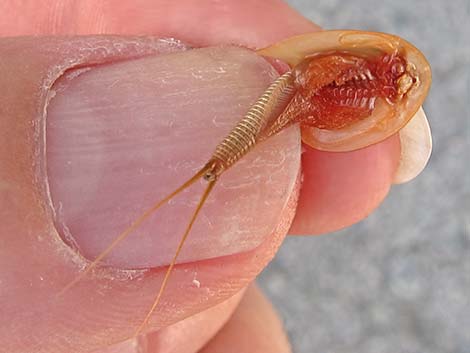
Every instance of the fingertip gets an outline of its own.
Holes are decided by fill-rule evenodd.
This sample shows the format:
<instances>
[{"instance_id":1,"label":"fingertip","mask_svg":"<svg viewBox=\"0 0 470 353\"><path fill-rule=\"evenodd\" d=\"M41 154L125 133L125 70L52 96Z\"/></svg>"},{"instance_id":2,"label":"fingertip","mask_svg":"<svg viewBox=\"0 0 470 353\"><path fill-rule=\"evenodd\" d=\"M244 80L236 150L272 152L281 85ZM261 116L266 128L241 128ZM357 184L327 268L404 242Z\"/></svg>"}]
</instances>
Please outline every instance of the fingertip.
<instances>
[{"instance_id":1,"label":"fingertip","mask_svg":"<svg viewBox=\"0 0 470 353\"><path fill-rule=\"evenodd\" d=\"M400 144L398 136L394 135L382 142L353 152L337 153L319 151L304 145L305 151L302 156L303 179L296 216L289 232L296 235L321 234L340 229L360 221L373 211L382 201L389 191L400 156Z\"/></svg>"}]
</instances>

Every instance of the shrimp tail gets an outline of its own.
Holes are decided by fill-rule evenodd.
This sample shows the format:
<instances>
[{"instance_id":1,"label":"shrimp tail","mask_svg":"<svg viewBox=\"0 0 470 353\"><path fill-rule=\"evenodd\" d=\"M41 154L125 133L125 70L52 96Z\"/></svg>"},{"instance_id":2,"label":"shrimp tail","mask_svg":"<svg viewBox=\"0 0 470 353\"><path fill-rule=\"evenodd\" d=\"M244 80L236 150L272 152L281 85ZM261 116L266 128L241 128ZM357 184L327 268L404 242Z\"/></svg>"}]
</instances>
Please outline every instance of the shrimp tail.
<instances>
[{"instance_id":1,"label":"shrimp tail","mask_svg":"<svg viewBox=\"0 0 470 353\"><path fill-rule=\"evenodd\" d=\"M111 251L135 230L156 211L170 200L180 193L211 172L213 166L207 163L206 165L185 182L177 188L144 212L136 219L132 222L133 223L120 233L109 246L98 255L93 261L89 263L83 271L69 283L58 293L58 297L63 295L74 286L97 266Z\"/></svg>"},{"instance_id":2,"label":"shrimp tail","mask_svg":"<svg viewBox=\"0 0 470 353\"><path fill-rule=\"evenodd\" d=\"M214 180L209 180L205 190L204 191L196 208L193 213L190 220L180 241L178 245L172 260L169 266L166 271L165 275L157 295L156 296L153 303L146 316L136 331L133 337L138 336L146 326L151 316L155 311L160 301L166 287L171 274L176 263L177 259L188 236L198 215L209 195L216 183L217 179L212 179Z\"/></svg>"}]
</instances>

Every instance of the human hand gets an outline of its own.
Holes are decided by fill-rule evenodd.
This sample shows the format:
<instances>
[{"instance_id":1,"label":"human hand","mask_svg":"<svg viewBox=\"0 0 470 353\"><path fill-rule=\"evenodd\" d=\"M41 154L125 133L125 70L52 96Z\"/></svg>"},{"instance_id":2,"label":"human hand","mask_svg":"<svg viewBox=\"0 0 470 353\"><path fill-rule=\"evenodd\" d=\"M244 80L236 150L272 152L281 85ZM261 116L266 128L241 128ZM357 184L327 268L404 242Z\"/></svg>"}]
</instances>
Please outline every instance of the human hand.
<instances>
[{"instance_id":1,"label":"human hand","mask_svg":"<svg viewBox=\"0 0 470 353\"><path fill-rule=\"evenodd\" d=\"M220 138L225 126L231 126L276 73L255 54L225 49L199 54L181 52L170 59L157 56L98 67L73 79L61 78L62 88L50 102L47 115L47 172L56 211L69 228L82 253L92 257L153 199L192 173L193 164L162 169L185 158L200 163ZM41 113L47 101L47 75L73 57L100 61L97 46L115 51L115 61L128 55L157 53L168 50L168 46L143 41L115 39L108 41L42 38L2 41L2 82L9 89L2 97L0 155L2 234L2 318L9 324L1 326L0 337L9 352L87 352L124 339L132 334L150 304L164 273L164 267L145 272L106 270L85 279L60 299L56 295L64 285L79 273L81 261L59 240L45 192L45 159L40 153ZM265 323L275 323L257 303L262 300L253 288L230 320L241 294L224 304L218 305L251 282L273 256L293 219L298 188L299 148L294 131L267 143L228 176L224 191L213 196L217 203L207 205L214 229L207 223L194 231L168 288L164 304L150 323L149 329L167 328L148 336L148 350L185 352L200 349L228 319L231 323L204 348L207 353L217 344L239 351L244 341L236 319L258 310ZM1 30L4 35L35 34L90 34L94 33L149 34L159 37L175 37L195 46L235 44L257 49L288 36L319 29L278 1L258 3L228 1L218 6L181 1L172 5L152 2L112 5L96 2L81 3L79 9L67 11L72 7L54 2L40 8L35 4L19 8L12 1ZM400 149L398 138L394 136L381 143L356 152L337 154L321 152L307 148L302 157L303 181L296 214L290 232L294 234L324 233L356 222L373 210L387 194L399 161ZM107 259L107 263L118 268L149 268L168 264L179 231L177 218L168 225L150 222ZM268 351L263 344L278 345L280 351L285 351L285 342L273 326L269 340L259 332L259 324L246 332L253 350ZM91 136L98 136L103 130L96 130L96 122L105 119L108 136L91 153L80 147L92 146ZM155 218L166 219L177 213L184 220L192 204L175 204L179 211L163 211ZM222 229L228 216L235 216L249 233ZM184 136L163 142L151 140L154 133L171 131ZM239 186L248 180L251 184L232 192L233 205L220 207L232 185ZM191 138L184 138L186 116L201 123L190 126ZM110 349L125 352L137 351L132 341ZM222 126L204 127L208 117L217 121L221 113ZM171 87L163 82L166 75L181 79ZM197 196L196 190L183 195L187 203ZM289 154L284 158L272 153L274 147ZM196 74L191 82L183 73ZM249 217L253 209L257 210L256 218ZM53 9L63 9L53 17ZM219 241L221 234L231 235Z\"/></svg>"}]
</instances>

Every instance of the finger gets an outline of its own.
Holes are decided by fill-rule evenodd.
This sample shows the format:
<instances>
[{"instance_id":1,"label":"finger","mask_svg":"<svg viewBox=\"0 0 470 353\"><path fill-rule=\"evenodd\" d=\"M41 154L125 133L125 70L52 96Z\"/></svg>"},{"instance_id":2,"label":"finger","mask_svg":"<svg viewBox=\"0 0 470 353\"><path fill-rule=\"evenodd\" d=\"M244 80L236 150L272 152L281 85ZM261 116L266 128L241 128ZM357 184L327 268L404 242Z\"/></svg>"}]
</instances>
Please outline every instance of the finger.
<instances>
[{"instance_id":1,"label":"finger","mask_svg":"<svg viewBox=\"0 0 470 353\"><path fill-rule=\"evenodd\" d=\"M172 251L167 244L175 242L199 192L198 187L187 192L165 212L147 225L148 234L136 234L107 262L121 268L103 268L90 275L62 297L55 296L84 267L84 260L60 240L60 236L83 254L98 250L104 243L101 238L113 238L116 224L134 217L148 200L153 201L191 174L210 154L213 147L272 80L275 73L272 67L260 57L244 49L211 49L187 51L171 42L132 38L24 38L3 40L1 44L2 60L0 79L3 87L9 87L1 97L0 142L1 218L1 316L6 325L0 326L0 341L8 352L86 352L129 338L145 315L160 285L165 269L127 271L123 269L167 264ZM268 142L226 175L204 209L205 213L196 225L181 261L195 261L177 266L157 312L150 322L149 329L167 326L223 301L251 281L274 255L293 216L295 204L294 190L299 168L300 144L298 130L292 129ZM175 52L164 59L158 55L137 60L124 60L142 55Z\"/></svg>"},{"instance_id":2,"label":"finger","mask_svg":"<svg viewBox=\"0 0 470 353\"><path fill-rule=\"evenodd\" d=\"M250 47L262 47L289 36L319 29L316 25L301 16L284 2L279 0L262 1L230 0L221 2L188 0L168 1L141 0L130 2L111 2L104 0L89 0L81 1L79 6L72 6L72 1L57 0L44 3L33 1L23 1L20 6L15 0L3 1L4 10L0 14L0 33L8 36L38 34L130 34L134 35L139 34L179 38L201 46L227 44L246 45Z\"/></svg>"},{"instance_id":3,"label":"finger","mask_svg":"<svg viewBox=\"0 0 470 353\"><path fill-rule=\"evenodd\" d=\"M345 153L327 152L321 152L304 145L306 152L302 153L303 181L295 219L289 232L298 235L320 234L345 227L364 218L378 206L388 193L400 156L400 148L398 136L394 135L381 143L359 150Z\"/></svg>"},{"instance_id":4,"label":"finger","mask_svg":"<svg viewBox=\"0 0 470 353\"><path fill-rule=\"evenodd\" d=\"M25 335L20 334L12 337L31 337L31 339L19 341L15 339L14 341L4 340L10 345L11 351L27 349L34 347L38 351L51 349L68 351L73 346L75 351L86 350L120 340L128 334L130 327L125 330L122 329L120 322L124 322L127 327L131 321L138 322L139 319L132 320L131 317L135 315L135 310L128 308L127 314L119 312L127 303L131 297L134 302L139 303L148 302L151 298L150 293L154 293L162 276L157 275L152 279L156 280L153 288L142 291L135 287L135 284L129 283L129 287L117 284L115 288L114 295L120 294L121 298L115 298L114 301L98 300L92 294L90 297L90 290L95 290L95 286L91 283L83 288L82 295L79 291L75 292L76 296L63 301L60 305L54 301L51 311L47 305L42 305L35 310L37 320L29 321L25 326L25 321L19 321L19 318L26 309L31 307L31 302L41 301L46 302L46 298L50 296L60 288L65 278L73 277L75 270L68 272L57 264L64 260L59 256L59 261L53 261L53 256L47 251L43 251L39 253L48 258L48 263L50 267L33 266L32 263L25 263L23 268L34 273L42 273L39 277L41 281L45 280L42 274L49 273L51 269L55 269L54 276L46 280L43 293L35 293L35 295L28 295L23 300L15 301L15 309L8 313L10 319L14 318L17 320L11 320L12 325L23 331ZM216 262L206 268L218 269L222 263L226 264L223 271L212 274L202 266L200 272L207 274L210 280L205 281L206 286L215 292L211 295L204 297L208 300L201 301L197 306L193 304L198 301L197 296L189 297L194 301L189 300L187 310L183 306L174 318L174 322L185 316L221 301L232 293L237 290L237 286L241 287L256 274L273 255L281 240L281 236L285 231L288 224L288 219L293 216L291 212L283 217L287 220L277 227L270 242L259 247L259 254L247 253L238 257L225 262ZM80 44L84 46L80 55L87 54L96 54L94 46L89 43L76 43L76 47L72 43L68 43L64 51L69 51L69 54L73 54L75 49L80 48ZM40 217L41 228L37 231L47 233L53 229L50 217L45 220ZM194 287L194 276L198 271L191 271L189 277L185 274L179 276L182 283L190 283L190 287ZM70 317L68 307L74 307L74 311L83 312L85 317L80 319ZM28 205L24 210L28 214L35 214L30 208L37 206L41 209L44 208L42 203L38 204L32 203L24 203L23 206ZM58 53L50 49L60 50L54 43L50 46L43 46L49 51L46 56L53 57ZM81 64L79 62L88 60L86 55L78 59L76 57L69 60L62 58L66 62L72 64ZM46 76L50 76L46 82L55 77L42 67L38 67L34 65L30 65L33 69L35 68ZM234 286L229 290L217 290L217 286L212 284L219 283L222 285L218 288L224 288L227 280ZM112 311L118 308L116 316L99 317L104 313L114 312ZM30 222L25 224L27 229L14 229L22 235L31 226ZM11 219L13 226L18 226L18 219L15 218ZM39 108L33 107L32 111L42 111L40 101ZM33 54L28 52L26 55L20 55L21 58L27 58ZM138 297L140 301L136 301L135 295L132 298L132 294L142 294ZM34 78L28 77L26 81L35 83ZM144 54L137 44L136 48L139 54ZM24 244L17 242L15 246L19 249ZM12 296L8 298L13 303L16 299ZM64 335L68 338L67 342L61 339ZM82 301L83 298L88 298L88 304ZM293 210L294 203L291 203L289 209ZM6 252L12 254L15 252L5 249ZM40 82L45 78L42 76L37 80ZM172 305L179 305L178 301L174 301ZM99 47L104 43L94 43ZM25 254L33 255L30 252L24 251ZM20 115L29 117L28 113ZM12 262L10 265L14 267L16 263ZM8 283L15 285L19 284L14 282ZM28 286L24 286L24 290L27 291ZM10 203L7 203L3 206L8 207ZM21 78L16 81L21 84ZM198 278L204 280L204 275ZM150 294L145 299L145 293ZM5 331L3 336L6 336L8 331ZM111 274L116 277L119 273ZM32 335L25 334L33 331ZM101 306L101 310L97 310L96 308ZM38 89L33 87L32 92ZM10 212L15 215L14 209ZM56 252L57 250L53 245L52 247ZM112 326L108 321L113 321ZM134 287L134 291L128 289ZM89 325L91 321L95 325ZM23 213L19 212L20 218ZM231 280L230 275L232 275L233 283ZM58 322L60 327L56 328ZM106 306L111 310L107 311ZM29 72L29 74L34 74L34 72ZM5 145L9 142L5 140ZM124 295L129 292L129 296ZM90 318L89 313L93 313ZM103 333L103 329L108 330ZM119 49L118 46L113 49ZM83 51L84 47L88 49ZM34 134L30 132L29 136ZM107 46L103 45L106 50ZM16 62L13 58L12 62ZM34 196L33 199L38 200ZM56 268L60 268L59 272Z\"/></svg>"},{"instance_id":5,"label":"finger","mask_svg":"<svg viewBox=\"0 0 470 353\"><path fill-rule=\"evenodd\" d=\"M256 285L252 285L248 289L240 304L233 315L228 322L217 334L199 353L238 353L242 352L259 353L286 353L291 352L288 340L281 323L271 304L258 288Z\"/></svg>"},{"instance_id":6,"label":"finger","mask_svg":"<svg viewBox=\"0 0 470 353\"><path fill-rule=\"evenodd\" d=\"M227 300L215 306L172 325L155 332L140 336L99 350L92 353L149 353L154 352L177 353L195 353L201 349L221 328L228 321L240 302L245 291L243 290Z\"/></svg>"}]
</instances>

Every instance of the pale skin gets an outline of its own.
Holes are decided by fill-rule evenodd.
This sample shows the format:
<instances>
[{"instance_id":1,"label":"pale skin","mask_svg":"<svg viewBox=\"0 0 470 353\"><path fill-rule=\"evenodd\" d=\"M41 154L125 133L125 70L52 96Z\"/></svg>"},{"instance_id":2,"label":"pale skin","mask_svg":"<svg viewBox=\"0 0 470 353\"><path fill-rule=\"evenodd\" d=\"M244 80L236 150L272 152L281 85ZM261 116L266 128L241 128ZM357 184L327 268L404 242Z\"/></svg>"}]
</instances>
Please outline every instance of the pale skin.
<instances>
[{"instance_id":1,"label":"pale skin","mask_svg":"<svg viewBox=\"0 0 470 353\"><path fill-rule=\"evenodd\" d=\"M84 11L67 11L67 5L60 6L58 2L48 2L47 6L38 6L35 2L18 7L13 1L5 5L7 11L2 12L0 32L3 36L40 34L94 34L98 33L149 34L159 37L175 37L199 46L218 45L226 43L234 43L252 48L262 47L292 35L319 30L317 26L308 21L279 1L262 2L263 12L254 8L250 1L224 1L223 9L210 3L180 1L163 6L163 2L141 1L139 5L132 4L134 16L130 18L125 7L93 1L80 3ZM399 139L394 136L385 141L362 150L341 154L316 151L308 148L301 158L304 178L295 216L289 234L319 234L338 229L359 221L376 208L389 191L400 154ZM196 317L180 321L190 314L215 306L225 298L214 296L200 308L187 305L185 294L172 291L174 301L183 311L159 313L161 322L178 322L178 329L169 328L151 336L149 344L157 345L167 341L173 352L186 352L190 349L196 350L203 346L202 352L217 352L218 347L230 347L234 352L242 351L248 342L252 342L252 352L266 352L266 333L259 332L259 326L238 325L250 312L257 311L264 319L273 341L269 352L285 352L287 343L269 307L255 290L251 288L237 309L239 297L221 308L204 311ZM221 259L205 267L208 273L216 271L221 278L230 276L232 287L239 290L246 286L273 256L286 234L282 233L269 238L257 248L235 258ZM31 106L24 103L25 89L36 68L32 64L29 71L13 62L7 71L15 73L17 85L9 88L18 94L11 99L1 103L3 107L20 115L31 114ZM2 266L4 272L11 272L24 277L37 275L40 270L31 262L24 261L13 254L26 258L31 255L21 242L12 239L7 248L7 260ZM86 332L89 323L82 321L72 329L81 333L82 352L110 344ZM20 310L8 313L9 320L17 320L25 326L18 332L35 331L36 327L45 324L38 318L20 319ZM143 294L135 299L139 308L146 308L155 289L155 277L139 291ZM7 297L6 305L12 307L18 305L13 301L23 297L21 307L35 306L34 297L20 291ZM57 322L49 321L42 333L68 335L70 331L57 318ZM80 312L91 308L81 308L79 297L64 298L61 310ZM106 329L109 312L96 306L94 313L102 318L93 324ZM129 330L122 328L113 331L113 341L122 340L129 336ZM57 286L42 287L42 296L53 296L57 291ZM125 324L131 314L124 312L111 318ZM43 227L39 220L33 216L24 222L30 222L30 227ZM223 288L224 282L214 280L210 285L213 291ZM294 205L286 211L285 218L288 223L293 216ZM58 263L58 278L72 275L69 270L62 272ZM131 347L123 345L113 352L132 352ZM0 150L7 151L13 148L0 139ZM1 228L1 239L9 239L9 229ZM2 130L16 131L15 126L2 123ZM12 205L2 201L0 211L6 211ZM20 206L34 213L34 206L26 203ZM208 19L203 27L199 25L198 15ZM1 328L1 340L7 340L8 335ZM23 175L32 185L34 181L32 176ZM159 16L159 10L165 7L165 16ZM42 253L44 261L53 255ZM156 272L156 277L162 278L163 270ZM26 63L35 61L32 57L24 59ZM63 352L70 352L70 347L63 346ZM228 319L229 324L216 334ZM182 279L176 275L174 286ZM340 204L342 213L336 212ZM13 228L20 225L8 224ZM43 341L48 342L45 334ZM348 175L347 179L340 176Z\"/></svg>"}]
</instances>

